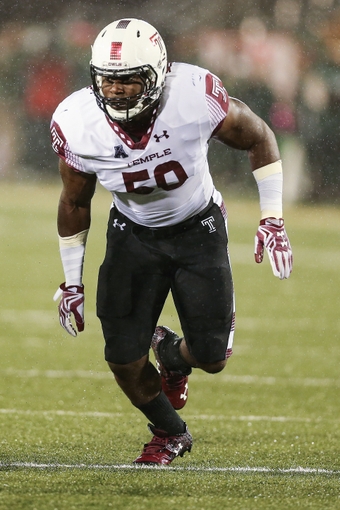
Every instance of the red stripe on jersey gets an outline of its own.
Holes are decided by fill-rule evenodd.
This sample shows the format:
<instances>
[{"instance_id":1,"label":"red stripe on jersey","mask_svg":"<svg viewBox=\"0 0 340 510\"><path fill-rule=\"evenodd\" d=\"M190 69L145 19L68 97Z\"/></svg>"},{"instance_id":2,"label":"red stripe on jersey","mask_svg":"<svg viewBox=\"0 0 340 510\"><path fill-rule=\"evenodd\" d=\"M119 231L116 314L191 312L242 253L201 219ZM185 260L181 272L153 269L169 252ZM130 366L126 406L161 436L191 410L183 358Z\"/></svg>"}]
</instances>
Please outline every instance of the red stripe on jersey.
<instances>
[{"instance_id":1,"label":"red stripe on jersey","mask_svg":"<svg viewBox=\"0 0 340 510\"><path fill-rule=\"evenodd\" d=\"M208 73L206 76L206 94L217 102L221 106L225 113L227 113L229 104L229 99L228 94L221 81L218 77L212 74Z\"/></svg>"},{"instance_id":2,"label":"red stripe on jersey","mask_svg":"<svg viewBox=\"0 0 340 510\"><path fill-rule=\"evenodd\" d=\"M66 140L58 124L54 121L53 120L50 128L51 138L51 144L54 151L55 152L61 157L65 160L65 150Z\"/></svg>"},{"instance_id":3,"label":"red stripe on jersey","mask_svg":"<svg viewBox=\"0 0 340 510\"><path fill-rule=\"evenodd\" d=\"M81 171L83 168L79 157L71 152L71 151L64 135L59 125L53 120L52 121L50 129L51 137L51 141L52 147L58 156L66 162L68 166L72 167L74 170Z\"/></svg>"},{"instance_id":4,"label":"red stripe on jersey","mask_svg":"<svg viewBox=\"0 0 340 510\"><path fill-rule=\"evenodd\" d=\"M211 124L214 131L224 119L228 111L229 105L229 96L220 79L214 75L209 72L206 76L206 98Z\"/></svg>"}]
</instances>

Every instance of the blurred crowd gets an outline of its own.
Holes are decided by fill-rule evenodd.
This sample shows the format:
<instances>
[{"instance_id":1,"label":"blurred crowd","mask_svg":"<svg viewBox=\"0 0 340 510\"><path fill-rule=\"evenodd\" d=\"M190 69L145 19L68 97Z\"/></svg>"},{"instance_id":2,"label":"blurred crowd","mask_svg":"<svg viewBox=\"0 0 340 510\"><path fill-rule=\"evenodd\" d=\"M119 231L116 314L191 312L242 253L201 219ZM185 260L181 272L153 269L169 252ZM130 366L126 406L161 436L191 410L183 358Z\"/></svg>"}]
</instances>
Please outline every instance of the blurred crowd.
<instances>
[{"instance_id":1,"label":"blurred crowd","mask_svg":"<svg viewBox=\"0 0 340 510\"><path fill-rule=\"evenodd\" d=\"M284 163L286 199L290 201L305 200L340 201L339 142L340 108L340 10L313 26L313 30L291 30L295 13L290 11L279 15L291 26L268 26L264 18L246 14L237 26L194 26L189 30L170 33L155 21L145 18L160 30L168 46L169 59L188 62L208 68L222 79L230 95L243 100L273 128L278 138ZM50 147L49 126L51 115L58 103L72 91L90 84L89 65L91 44L99 31L110 19L96 23L77 18L73 20L62 20L55 24L6 22L0 29L0 120L0 177L5 178L37 176L51 178L58 175L57 158ZM225 181L247 186L247 162L245 157L232 150L228 156L219 150L218 144L213 144L210 157L213 170ZM287 1L281 4L287 7Z\"/></svg>"},{"instance_id":2,"label":"blurred crowd","mask_svg":"<svg viewBox=\"0 0 340 510\"><path fill-rule=\"evenodd\" d=\"M86 21L77 21L73 23L61 23L56 26L41 23L28 25L10 22L5 25L0 33L0 59L2 72L0 74L0 117L2 121L0 129L0 177L28 177L37 175L51 177L58 174L57 168L58 160L50 147L49 126L52 113L61 100L73 91L90 83L89 74L90 46L97 33L97 27Z\"/></svg>"}]
</instances>

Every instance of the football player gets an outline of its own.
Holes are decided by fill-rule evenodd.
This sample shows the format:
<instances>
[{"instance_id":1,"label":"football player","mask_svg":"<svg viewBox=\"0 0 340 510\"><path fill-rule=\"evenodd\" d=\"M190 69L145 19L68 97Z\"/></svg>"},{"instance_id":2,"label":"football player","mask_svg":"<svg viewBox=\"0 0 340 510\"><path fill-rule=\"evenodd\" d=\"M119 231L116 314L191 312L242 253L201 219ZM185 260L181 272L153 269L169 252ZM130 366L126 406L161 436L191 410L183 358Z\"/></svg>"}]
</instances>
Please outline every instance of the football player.
<instances>
[{"instance_id":1,"label":"football player","mask_svg":"<svg viewBox=\"0 0 340 510\"><path fill-rule=\"evenodd\" d=\"M113 195L113 201L108 220L106 254L99 271L97 297L97 314L101 322L105 344L105 358L118 384L128 398L147 418L152 437L134 463L166 465L192 448L192 436L178 411L186 404L188 396L188 377L194 367L209 373L221 372L232 352L235 313L233 284L228 252L227 215L221 194L214 186L207 162L208 143L213 137L231 148L246 151L259 192L261 216L255 239L255 262L261 262L266 248L274 275L281 279L288 278L292 269L292 253L282 217L282 166L276 138L267 124L239 100L229 96L220 79L206 69L183 63L168 63L164 40L153 26L139 19L121 19L108 24L94 40L90 65L92 85L70 94L56 109L51 122L52 147L59 157L59 168L63 185L58 208L58 227L60 250L65 279L58 290L60 324L73 336L84 329L84 287L82 281L84 255L91 217L91 202L97 181ZM180 337L166 326L156 326L169 292L171 292L184 336ZM148 357L151 347L155 356L157 369Z\"/></svg>"}]
</instances>

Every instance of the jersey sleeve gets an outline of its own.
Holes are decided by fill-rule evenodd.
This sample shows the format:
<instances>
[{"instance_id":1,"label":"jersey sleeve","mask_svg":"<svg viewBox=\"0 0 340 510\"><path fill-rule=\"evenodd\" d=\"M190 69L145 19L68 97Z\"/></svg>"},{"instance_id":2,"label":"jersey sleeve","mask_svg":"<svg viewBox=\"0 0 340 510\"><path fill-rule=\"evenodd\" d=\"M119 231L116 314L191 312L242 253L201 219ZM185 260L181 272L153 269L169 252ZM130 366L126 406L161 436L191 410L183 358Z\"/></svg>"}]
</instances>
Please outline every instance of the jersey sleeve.
<instances>
[{"instance_id":1,"label":"jersey sleeve","mask_svg":"<svg viewBox=\"0 0 340 510\"><path fill-rule=\"evenodd\" d=\"M52 119L50 127L51 140L51 144L54 151L59 157L65 161L65 163L74 169L80 171L86 171L79 157L72 152L62 131L60 127L56 121Z\"/></svg>"},{"instance_id":2,"label":"jersey sleeve","mask_svg":"<svg viewBox=\"0 0 340 510\"><path fill-rule=\"evenodd\" d=\"M212 133L216 132L226 116L228 111L229 105L229 96L220 79L216 76L211 73L207 73L206 78L206 101L208 109L210 122Z\"/></svg>"}]
</instances>

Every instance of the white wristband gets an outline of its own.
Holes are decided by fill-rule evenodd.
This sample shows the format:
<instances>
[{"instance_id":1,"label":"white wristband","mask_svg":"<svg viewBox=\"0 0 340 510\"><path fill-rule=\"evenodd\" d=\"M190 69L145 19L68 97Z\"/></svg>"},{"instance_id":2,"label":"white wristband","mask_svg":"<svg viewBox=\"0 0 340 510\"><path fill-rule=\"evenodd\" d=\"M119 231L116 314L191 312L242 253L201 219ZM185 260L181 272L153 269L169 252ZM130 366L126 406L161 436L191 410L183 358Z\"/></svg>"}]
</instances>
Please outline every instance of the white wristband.
<instances>
[{"instance_id":1,"label":"white wristband","mask_svg":"<svg viewBox=\"0 0 340 510\"><path fill-rule=\"evenodd\" d=\"M86 241L87 241L88 229L71 236L65 237L59 237L59 242L60 254L65 276L65 282L66 286L75 285L82 286L83 265L84 261Z\"/></svg>"},{"instance_id":2,"label":"white wristband","mask_svg":"<svg viewBox=\"0 0 340 510\"><path fill-rule=\"evenodd\" d=\"M264 166L252 172L257 183L260 199L261 219L271 217L278 218L282 218L282 186L283 182L282 165L281 159L275 162Z\"/></svg>"},{"instance_id":3,"label":"white wristband","mask_svg":"<svg viewBox=\"0 0 340 510\"><path fill-rule=\"evenodd\" d=\"M86 245L87 238L89 230L90 229L87 229L73 235L72 236L64 237L59 236L59 245L60 249L62 249L70 247L74 247L82 245Z\"/></svg>"}]
</instances>

